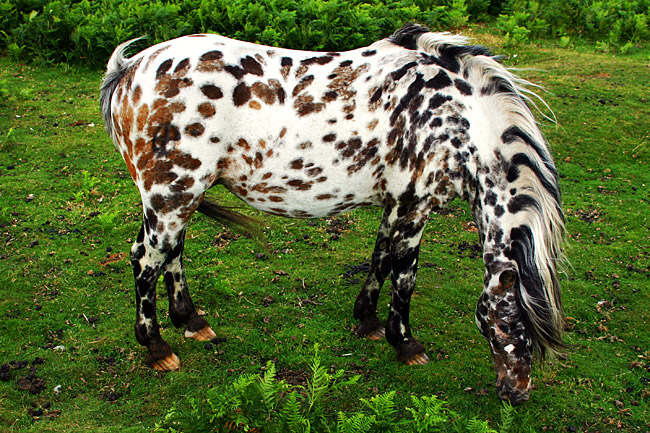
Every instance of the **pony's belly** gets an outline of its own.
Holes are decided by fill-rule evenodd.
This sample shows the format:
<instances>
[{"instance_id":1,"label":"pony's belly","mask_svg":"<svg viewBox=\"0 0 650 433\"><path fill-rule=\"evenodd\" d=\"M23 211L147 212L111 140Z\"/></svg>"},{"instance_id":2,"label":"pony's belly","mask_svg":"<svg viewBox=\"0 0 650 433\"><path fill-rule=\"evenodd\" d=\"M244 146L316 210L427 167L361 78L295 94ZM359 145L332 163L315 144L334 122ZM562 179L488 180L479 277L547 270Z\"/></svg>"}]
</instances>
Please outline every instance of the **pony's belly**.
<instances>
[{"instance_id":1,"label":"pony's belly","mask_svg":"<svg viewBox=\"0 0 650 433\"><path fill-rule=\"evenodd\" d=\"M256 209L272 214L286 217L301 218L314 218L338 215L362 206L379 205L381 200L365 182L356 183L344 178L337 182L330 182L324 181L319 184L302 179L288 180L283 184L275 184L265 182L251 183L241 182L229 183L225 186L243 201Z\"/></svg>"}]
</instances>

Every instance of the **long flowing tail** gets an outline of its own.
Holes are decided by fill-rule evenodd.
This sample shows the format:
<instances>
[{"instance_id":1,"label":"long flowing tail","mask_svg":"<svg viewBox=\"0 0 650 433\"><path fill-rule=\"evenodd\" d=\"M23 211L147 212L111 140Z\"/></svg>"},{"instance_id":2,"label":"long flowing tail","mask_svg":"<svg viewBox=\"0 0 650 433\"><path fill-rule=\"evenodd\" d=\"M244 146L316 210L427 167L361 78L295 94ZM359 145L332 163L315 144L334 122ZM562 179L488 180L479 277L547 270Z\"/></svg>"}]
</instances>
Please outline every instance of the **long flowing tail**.
<instances>
[{"instance_id":1,"label":"long flowing tail","mask_svg":"<svg viewBox=\"0 0 650 433\"><path fill-rule=\"evenodd\" d=\"M110 58L107 65L107 70L102 83L100 91L100 106L105 125L106 131L115 143L115 134L113 126L113 121L111 113L111 105L112 97L124 74L130 62L125 56L125 53L132 44L143 38L136 38L123 43L116 48Z\"/></svg>"}]
</instances>

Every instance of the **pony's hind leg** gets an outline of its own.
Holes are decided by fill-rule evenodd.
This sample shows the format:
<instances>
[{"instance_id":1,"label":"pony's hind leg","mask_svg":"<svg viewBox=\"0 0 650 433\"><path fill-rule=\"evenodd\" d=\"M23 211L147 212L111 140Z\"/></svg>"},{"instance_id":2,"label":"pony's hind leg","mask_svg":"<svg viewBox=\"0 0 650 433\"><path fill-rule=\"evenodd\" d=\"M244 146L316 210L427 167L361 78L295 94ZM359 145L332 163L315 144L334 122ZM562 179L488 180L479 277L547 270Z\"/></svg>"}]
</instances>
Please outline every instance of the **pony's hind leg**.
<instances>
[{"instance_id":1,"label":"pony's hind leg","mask_svg":"<svg viewBox=\"0 0 650 433\"><path fill-rule=\"evenodd\" d=\"M163 276L169 300L169 314L173 325L178 328L185 325L185 337L201 341L211 340L217 336L205 319L199 316L191 299L188 288L182 263L182 256L184 247L185 229L179 236L176 246L170 252L164 266Z\"/></svg>"},{"instance_id":2,"label":"pony's hind leg","mask_svg":"<svg viewBox=\"0 0 650 433\"><path fill-rule=\"evenodd\" d=\"M135 333L137 341L148 348L149 354L146 359L146 363L155 369L164 371L175 370L180 367L180 360L173 352L169 344L162 339L156 316L156 296L155 287L166 259L166 253L159 245L159 239L152 231L146 217L137 239L131 250L131 260L135 281L136 303L136 314Z\"/></svg>"},{"instance_id":3,"label":"pony's hind leg","mask_svg":"<svg viewBox=\"0 0 650 433\"><path fill-rule=\"evenodd\" d=\"M392 289L390 310L386 326L386 339L397 351L398 359L408 365L425 364L429 362L423 346L415 340L411 333L409 318L411 296L415 287L419 252L421 237L428 218L430 208L426 201L400 206L391 215L391 237L390 256Z\"/></svg>"},{"instance_id":4,"label":"pony's hind leg","mask_svg":"<svg viewBox=\"0 0 650 433\"><path fill-rule=\"evenodd\" d=\"M385 209L383 214L371 260L371 267L362 289L356 299L353 312L354 318L360 322L356 327L355 332L359 335L374 340L379 340L385 337L385 329L383 323L377 318L377 303L381 288L390 271L390 227L388 223L389 210Z\"/></svg>"}]
</instances>

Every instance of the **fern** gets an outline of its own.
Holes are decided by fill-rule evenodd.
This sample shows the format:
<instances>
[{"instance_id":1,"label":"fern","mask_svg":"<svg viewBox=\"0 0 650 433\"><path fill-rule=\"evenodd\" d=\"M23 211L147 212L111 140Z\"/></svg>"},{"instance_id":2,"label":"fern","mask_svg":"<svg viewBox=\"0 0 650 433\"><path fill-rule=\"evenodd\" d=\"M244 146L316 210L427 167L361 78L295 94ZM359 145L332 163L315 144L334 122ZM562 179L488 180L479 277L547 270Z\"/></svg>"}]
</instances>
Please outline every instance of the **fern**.
<instances>
[{"instance_id":1,"label":"fern","mask_svg":"<svg viewBox=\"0 0 650 433\"><path fill-rule=\"evenodd\" d=\"M468 421L467 427L468 433L499 433L495 430L490 428L487 422L480 420L473 418Z\"/></svg>"},{"instance_id":2,"label":"fern","mask_svg":"<svg viewBox=\"0 0 650 433\"><path fill-rule=\"evenodd\" d=\"M361 413L356 413L349 417L346 416L343 412L339 412L337 416L337 433L367 433L373 430L376 423L376 415L368 415Z\"/></svg>"},{"instance_id":3,"label":"fern","mask_svg":"<svg viewBox=\"0 0 650 433\"><path fill-rule=\"evenodd\" d=\"M261 398L261 402L266 411L269 418L270 418L275 409L279 401L278 396L288 388L288 385L283 381L278 382L276 379L276 369L274 363L268 360L265 372L262 378L255 382L255 387Z\"/></svg>"},{"instance_id":4,"label":"fern","mask_svg":"<svg viewBox=\"0 0 650 433\"><path fill-rule=\"evenodd\" d=\"M280 411L279 416L287 426L287 430L291 432L302 433L310 433L311 429L311 422L302 415L302 397L297 391L292 391L289 395Z\"/></svg>"},{"instance_id":5,"label":"fern","mask_svg":"<svg viewBox=\"0 0 650 433\"><path fill-rule=\"evenodd\" d=\"M369 400L365 399L360 399L363 404L373 412L376 420L377 428L383 431L386 430L393 430L393 428L401 423L396 419L397 409L394 401L395 391L391 391L386 393L377 395L373 397Z\"/></svg>"},{"instance_id":6,"label":"fern","mask_svg":"<svg viewBox=\"0 0 650 433\"><path fill-rule=\"evenodd\" d=\"M504 402L502 406L501 413L500 433L510 433L514 426L515 420L515 416L516 412L511 404Z\"/></svg>"},{"instance_id":7,"label":"fern","mask_svg":"<svg viewBox=\"0 0 650 433\"><path fill-rule=\"evenodd\" d=\"M323 403L327 395L338 389L356 384L361 376L344 379L343 369L331 374L322 364L317 343L314 347L314 357L309 367L311 374L306 386L290 386L284 381L278 381L276 368L273 362L268 362L263 374L243 374L226 386L209 389L204 395L205 399L187 398L188 405L174 404L161 421L155 425L155 432L181 433L255 431L300 433L323 432L353 433L416 432L497 433L484 421L464 418L449 409L446 403L435 396L411 397L411 405L401 410L395 402L396 391L376 395L369 399L360 399L361 410L347 414L342 412L336 413L336 423L327 412ZM500 425L502 433L510 433L515 424L515 413L511 406L504 405Z\"/></svg>"},{"instance_id":8,"label":"fern","mask_svg":"<svg viewBox=\"0 0 650 433\"><path fill-rule=\"evenodd\" d=\"M411 395L412 403L416 406L415 408L407 407L406 410L410 412L414 421L414 430L418 432L425 432L448 421L449 416L444 413L445 407L445 402L439 399L435 396L424 396L420 398Z\"/></svg>"}]
</instances>

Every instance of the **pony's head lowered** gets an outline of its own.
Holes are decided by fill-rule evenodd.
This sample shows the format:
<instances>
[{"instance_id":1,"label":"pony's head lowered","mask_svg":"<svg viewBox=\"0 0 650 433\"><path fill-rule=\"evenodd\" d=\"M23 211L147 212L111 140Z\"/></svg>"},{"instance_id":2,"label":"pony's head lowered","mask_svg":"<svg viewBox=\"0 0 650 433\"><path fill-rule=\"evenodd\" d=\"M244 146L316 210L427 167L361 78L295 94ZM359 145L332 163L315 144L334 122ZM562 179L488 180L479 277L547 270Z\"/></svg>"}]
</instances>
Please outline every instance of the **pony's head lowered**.
<instances>
[{"instance_id":1,"label":"pony's head lowered","mask_svg":"<svg viewBox=\"0 0 650 433\"><path fill-rule=\"evenodd\" d=\"M463 188L476 220L484 250L485 273L484 288L476 309L476 322L480 331L489 342L497 378L497 393L515 405L527 399L531 387L530 372L534 352L541 360L548 355L554 355L563 345L561 334L563 323L556 266L562 259L564 224L557 172L544 139L529 107L536 95L527 88L534 85L514 75L482 47L468 46L464 38L445 34L430 33L416 25L403 29L397 36L403 44L436 56L437 63L463 77L475 91L467 94L475 114L468 113L473 147L467 168L470 174Z\"/></svg>"}]
</instances>

